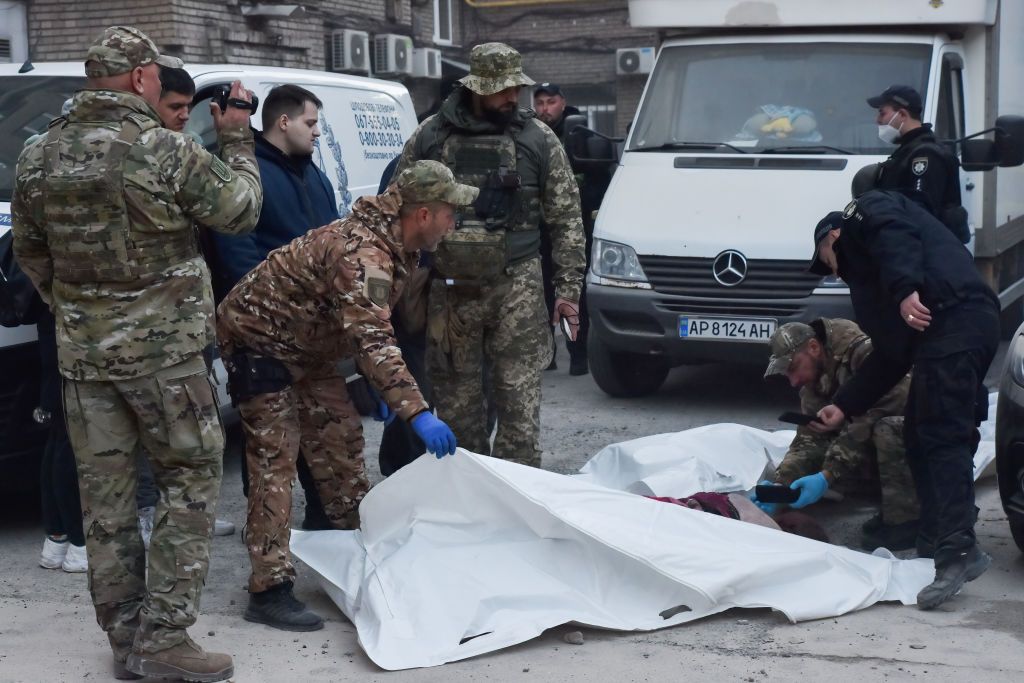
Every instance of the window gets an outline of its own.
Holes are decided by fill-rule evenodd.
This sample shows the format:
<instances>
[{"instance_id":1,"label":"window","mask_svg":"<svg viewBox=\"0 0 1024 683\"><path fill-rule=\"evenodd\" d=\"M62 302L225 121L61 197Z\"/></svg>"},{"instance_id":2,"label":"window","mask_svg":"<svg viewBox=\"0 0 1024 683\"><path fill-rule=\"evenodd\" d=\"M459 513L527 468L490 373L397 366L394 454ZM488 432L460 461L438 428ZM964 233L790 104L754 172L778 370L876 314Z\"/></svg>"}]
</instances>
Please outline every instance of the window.
<instances>
[{"instance_id":1,"label":"window","mask_svg":"<svg viewBox=\"0 0 1024 683\"><path fill-rule=\"evenodd\" d=\"M435 44L444 45L452 45L453 41L452 18L452 0L434 0L434 29L433 40Z\"/></svg>"},{"instance_id":2,"label":"window","mask_svg":"<svg viewBox=\"0 0 1024 683\"><path fill-rule=\"evenodd\" d=\"M577 107L583 115L587 116L587 127L600 133L611 136L615 135L616 115L616 104L594 104L592 105L580 105Z\"/></svg>"}]
</instances>

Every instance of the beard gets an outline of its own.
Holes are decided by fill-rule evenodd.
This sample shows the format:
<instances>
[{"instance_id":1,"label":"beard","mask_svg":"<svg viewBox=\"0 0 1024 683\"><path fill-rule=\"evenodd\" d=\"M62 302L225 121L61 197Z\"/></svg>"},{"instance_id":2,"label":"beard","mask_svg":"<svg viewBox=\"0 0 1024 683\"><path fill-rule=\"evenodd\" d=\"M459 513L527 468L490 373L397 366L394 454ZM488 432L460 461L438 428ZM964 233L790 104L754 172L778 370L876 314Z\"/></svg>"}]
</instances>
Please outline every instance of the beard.
<instances>
[{"instance_id":1,"label":"beard","mask_svg":"<svg viewBox=\"0 0 1024 683\"><path fill-rule=\"evenodd\" d=\"M516 106L511 106L507 110L482 108L482 116L488 122L500 128L505 128L514 120L516 113Z\"/></svg>"}]
</instances>

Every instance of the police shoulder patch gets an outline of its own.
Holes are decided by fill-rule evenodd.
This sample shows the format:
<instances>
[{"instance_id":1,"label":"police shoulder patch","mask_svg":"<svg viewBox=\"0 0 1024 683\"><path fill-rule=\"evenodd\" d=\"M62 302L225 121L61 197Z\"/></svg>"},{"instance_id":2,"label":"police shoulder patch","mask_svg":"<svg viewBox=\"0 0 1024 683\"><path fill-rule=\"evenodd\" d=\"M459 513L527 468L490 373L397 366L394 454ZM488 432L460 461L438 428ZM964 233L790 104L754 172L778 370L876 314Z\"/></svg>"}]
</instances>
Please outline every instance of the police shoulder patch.
<instances>
[{"instance_id":1,"label":"police shoulder patch","mask_svg":"<svg viewBox=\"0 0 1024 683\"><path fill-rule=\"evenodd\" d=\"M917 157L912 160L911 165L911 170L914 175L921 176L927 171L928 165L928 157Z\"/></svg>"},{"instance_id":2,"label":"police shoulder patch","mask_svg":"<svg viewBox=\"0 0 1024 683\"><path fill-rule=\"evenodd\" d=\"M214 156L211 165L211 170L218 178L224 182L230 182L233 176L230 168L218 157Z\"/></svg>"},{"instance_id":3,"label":"police shoulder patch","mask_svg":"<svg viewBox=\"0 0 1024 683\"><path fill-rule=\"evenodd\" d=\"M376 268L366 268L365 274L364 295L375 305L379 307L385 307L388 305L391 291L391 277L386 271Z\"/></svg>"}]
</instances>

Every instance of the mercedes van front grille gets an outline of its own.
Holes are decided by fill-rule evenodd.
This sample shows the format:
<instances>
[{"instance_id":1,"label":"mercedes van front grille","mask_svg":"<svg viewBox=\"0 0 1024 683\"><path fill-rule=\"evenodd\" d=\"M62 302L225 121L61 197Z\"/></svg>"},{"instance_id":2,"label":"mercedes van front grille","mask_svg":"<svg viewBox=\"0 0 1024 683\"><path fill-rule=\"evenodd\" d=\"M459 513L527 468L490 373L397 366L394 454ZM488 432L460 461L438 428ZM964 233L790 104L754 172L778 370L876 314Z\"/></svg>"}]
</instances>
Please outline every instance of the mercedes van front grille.
<instances>
[{"instance_id":1,"label":"mercedes van front grille","mask_svg":"<svg viewBox=\"0 0 1024 683\"><path fill-rule=\"evenodd\" d=\"M716 279L713 272L714 258L677 257L641 255L639 261L654 290L660 293L678 296L703 297L718 300L723 298L744 300L757 299L776 299L787 300L802 299L810 295L822 278L806 272L807 260L745 260L745 273L743 279L731 286L725 286Z\"/></svg>"}]
</instances>

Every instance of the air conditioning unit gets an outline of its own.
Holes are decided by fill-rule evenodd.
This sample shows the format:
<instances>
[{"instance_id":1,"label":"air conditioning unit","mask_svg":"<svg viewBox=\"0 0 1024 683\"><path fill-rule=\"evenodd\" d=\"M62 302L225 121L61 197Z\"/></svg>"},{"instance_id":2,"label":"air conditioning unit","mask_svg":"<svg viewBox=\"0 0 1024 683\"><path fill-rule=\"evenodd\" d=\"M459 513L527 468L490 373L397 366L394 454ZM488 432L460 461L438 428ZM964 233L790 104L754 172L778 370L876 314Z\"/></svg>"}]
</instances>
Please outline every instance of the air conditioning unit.
<instances>
[{"instance_id":1,"label":"air conditioning unit","mask_svg":"<svg viewBox=\"0 0 1024 683\"><path fill-rule=\"evenodd\" d=\"M411 37L395 34L379 34L374 37L375 52L374 67L374 73L382 75L411 75L413 67L413 43Z\"/></svg>"},{"instance_id":2,"label":"air conditioning unit","mask_svg":"<svg viewBox=\"0 0 1024 683\"><path fill-rule=\"evenodd\" d=\"M632 75L647 74L652 71L655 59L655 48L651 47L642 47L640 48L624 48L616 50L616 73L619 75Z\"/></svg>"},{"instance_id":3,"label":"air conditioning unit","mask_svg":"<svg viewBox=\"0 0 1024 683\"><path fill-rule=\"evenodd\" d=\"M331 70L355 73L370 74L369 36L368 32L348 29L332 30L331 37Z\"/></svg>"},{"instance_id":4,"label":"air conditioning unit","mask_svg":"<svg viewBox=\"0 0 1024 683\"><path fill-rule=\"evenodd\" d=\"M435 48L413 48L413 76L420 78L440 79L442 74L441 51Z\"/></svg>"}]
</instances>

